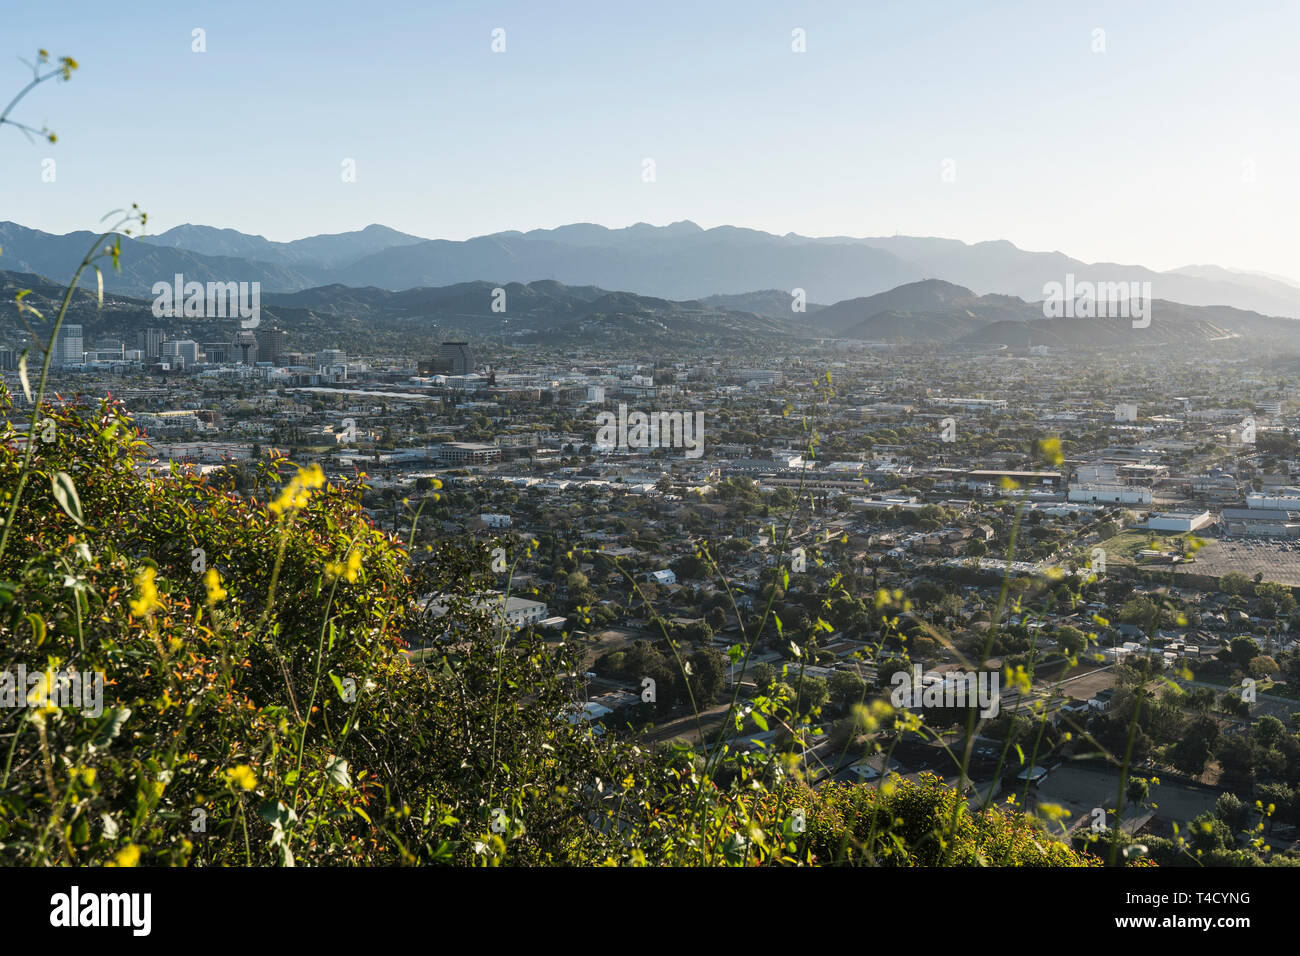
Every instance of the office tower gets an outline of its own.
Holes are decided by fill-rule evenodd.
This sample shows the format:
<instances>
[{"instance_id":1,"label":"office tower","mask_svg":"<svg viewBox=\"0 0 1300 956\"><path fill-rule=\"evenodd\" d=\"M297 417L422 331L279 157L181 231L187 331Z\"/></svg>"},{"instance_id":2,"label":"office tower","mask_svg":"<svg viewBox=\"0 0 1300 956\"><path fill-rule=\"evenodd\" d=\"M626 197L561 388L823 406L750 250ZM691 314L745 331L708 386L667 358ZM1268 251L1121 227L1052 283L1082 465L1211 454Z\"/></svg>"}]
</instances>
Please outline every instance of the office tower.
<instances>
[{"instance_id":1,"label":"office tower","mask_svg":"<svg viewBox=\"0 0 1300 956\"><path fill-rule=\"evenodd\" d=\"M199 347L197 341L185 339L187 340L171 340L163 343L161 357L168 360L173 367L189 368L198 363L199 359Z\"/></svg>"},{"instance_id":2,"label":"office tower","mask_svg":"<svg viewBox=\"0 0 1300 956\"><path fill-rule=\"evenodd\" d=\"M166 339L165 330L154 328L137 331L136 346L143 354L145 361L159 357L162 353L162 344Z\"/></svg>"},{"instance_id":3,"label":"office tower","mask_svg":"<svg viewBox=\"0 0 1300 956\"><path fill-rule=\"evenodd\" d=\"M283 357L287 350L287 332L276 327L258 329L255 334L258 342L258 353L261 361L268 361L278 365L283 363Z\"/></svg>"},{"instance_id":4,"label":"office tower","mask_svg":"<svg viewBox=\"0 0 1300 956\"><path fill-rule=\"evenodd\" d=\"M344 351L336 349L325 349L317 352L317 366L338 366L347 364L347 356Z\"/></svg>"},{"instance_id":5,"label":"office tower","mask_svg":"<svg viewBox=\"0 0 1300 956\"><path fill-rule=\"evenodd\" d=\"M449 373L455 375L465 375L473 372L475 368L474 357L467 342L445 342L440 344L439 351L439 357L449 362L450 366Z\"/></svg>"},{"instance_id":6,"label":"office tower","mask_svg":"<svg viewBox=\"0 0 1300 956\"><path fill-rule=\"evenodd\" d=\"M258 361L258 345L256 335L250 330L240 330L235 336L231 344L231 355L238 364L253 365Z\"/></svg>"},{"instance_id":7,"label":"office tower","mask_svg":"<svg viewBox=\"0 0 1300 956\"><path fill-rule=\"evenodd\" d=\"M60 330L57 340L53 344L54 349L52 363L57 366L81 365L84 361L84 346L81 325L65 324Z\"/></svg>"}]
</instances>

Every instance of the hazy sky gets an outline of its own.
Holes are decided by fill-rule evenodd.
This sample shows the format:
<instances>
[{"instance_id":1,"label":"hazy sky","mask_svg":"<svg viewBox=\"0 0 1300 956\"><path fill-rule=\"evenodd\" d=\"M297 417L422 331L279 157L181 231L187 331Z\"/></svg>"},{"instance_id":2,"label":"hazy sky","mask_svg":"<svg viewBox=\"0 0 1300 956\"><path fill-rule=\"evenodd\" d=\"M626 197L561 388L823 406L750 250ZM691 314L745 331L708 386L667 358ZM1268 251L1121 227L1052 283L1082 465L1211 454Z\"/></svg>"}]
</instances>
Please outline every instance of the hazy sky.
<instances>
[{"instance_id":1,"label":"hazy sky","mask_svg":"<svg viewBox=\"0 0 1300 956\"><path fill-rule=\"evenodd\" d=\"M151 213L151 233L188 222L235 228L280 241L380 222L417 235L451 239L588 220L611 226L685 219L812 235L935 235L965 240L1008 239L1023 248L1166 268L1206 262L1300 277L1295 232L1300 216L1300 1L938 2L903 0L572 2L232 0L210 3L144 0L112 4L44 0L7 9L0 49L0 101L29 76L19 59L42 47L81 61L72 83L42 85L13 117L60 134L52 147L0 126L0 217L54 233L93 227L102 213L135 201ZM206 53L191 52L193 29L206 30ZM505 53L491 52L493 29L505 29ZM792 52L794 29L806 30L806 53ZM46 157L56 159L54 183L40 179ZM356 182L342 182L343 161L355 159ZM654 159L656 182L643 182L643 160Z\"/></svg>"}]
</instances>

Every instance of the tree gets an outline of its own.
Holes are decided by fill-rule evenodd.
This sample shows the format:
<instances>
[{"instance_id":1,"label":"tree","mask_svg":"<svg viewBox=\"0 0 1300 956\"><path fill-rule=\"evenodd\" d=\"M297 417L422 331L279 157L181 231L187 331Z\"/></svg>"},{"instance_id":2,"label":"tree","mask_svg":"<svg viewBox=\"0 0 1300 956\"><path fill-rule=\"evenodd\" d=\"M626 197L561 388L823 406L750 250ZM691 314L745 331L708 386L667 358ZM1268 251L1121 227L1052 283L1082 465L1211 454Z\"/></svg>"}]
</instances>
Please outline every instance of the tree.
<instances>
[{"instance_id":1,"label":"tree","mask_svg":"<svg viewBox=\"0 0 1300 956\"><path fill-rule=\"evenodd\" d=\"M833 673L829 680L829 689L832 700L844 710L863 700L866 690L865 682L854 672L842 670Z\"/></svg>"},{"instance_id":2,"label":"tree","mask_svg":"<svg viewBox=\"0 0 1300 956\"><path fill-rule=\"evenodd\" d=\"M1286 732L1285 725L1276 717L1266 715L1261 717L1255 722L1254 731L1254 737L1264 748L1272 748Z\"/></svg>"},{"instance_id":3,"label":"tree","mask_svg":"<svg viewBox=\"0 0 1300 956\"><path fill-rule=\"evenodd\" d=\"M1187 705L1194 710L1203 713L1209 711L1214 705L1214 691L1204 687L1197 687L1192 689L1186 698Z\"/></svg>"},{"instance_id":4,"label":"tree","mask_svg":"<svg viewBox=\"0 0 1300 956\"><path fill-rule=\"evenodd\" d=\"M720 651L711 647L705 647L697 650L690 655L690 684L696 707L702 711L712 704L724 687L726 676L726 665Z\"/></svg>"},{"instance_id":5,"label":"tree","mask_svg":"<svg viewBox=\"0 0 1300 956\"><path fill-rule=\"evenodd\" d=\"M1232 793L1222 793L1217 800L1215 807L1215 814L1231 831L1236 832L1246 829L1249 823L1251 812L1250 807Z\"/></svg>"},{"instance_id":6,"label":"tree","mask_svg":"<svg viewBox=\"0 0 1300 956\"><path fill-rule=\"evenodd\" d=\"M686 626L681 632L684 639L694 644L703 644L708 642L713 638L713 633L712 629L708 623L704 621L698 621Z\"/></svg>"},{"instance_id":7,"label":"tree","mask_svg":"<svg viewBox=\"0 0 1300 956\"><path fill-rule=\"evenodd\" d=\"M1247 665L1246 671L1249 676L1258 679L1264 679L1270 677L1278 672L1279 668L1276 662L1272 657L1265 655L1254 657Z\"/></svg>"},{"instance_id":8,"label":"tree","mask_svg":"<svg viewBox=\"0 0 1300 956\"><path fill-rule=\"evenodd\" d=\"M829 689L827 680L818 676L806 674L789 674L787 678L794 682L798 690L798 696L796 704L797 709L800 714L807 714L814 708L820 707L829 699Z\"/></svg>"},{"instance_id":9,"label":"tree","mask_svg":"<svg viewBox=\"0 0 1300 956\"><path fill-rule=\"evenodd\" d=\"M1266 616L1271 617L1283 616L1288 617L1297 610L1297 602L1290 588L1276 583L1256 584L1255 591L1261 602L1261 610Z\"/></svg>"},{"instance_id":10,"label":"tree","mask_svg":"<svg viewBox=\"0 0 1300 956\"><path fill-rule=\"evenodd\" d=\"M909 675L910 681L911 664L906 656L896 656L879 659L876 664L878 688L888 691L894 686L893 678L896 673L903 673Z\"/></svg>"},{"instance_id":11,"label":"tree","mask_svg":"<svg viewBox=\"0 0 1300 956\"><path fill-rule=\"evenodd\" d=\"M671 567L679 579L705 579L709 577L710 571L708 563L701 557L693 553L682 556L672 563Z\"/></svg>"},{"instance_id":12,"label":"tree","mask_svg":"<svg viewBox=\"0 0 1300 956\"><path fill-rule=\"evenodd\" d=\"M1250 738L1244 735L1227 735L1221 737L1216 747L1215 754L1222 770L1221 782L1234 789L1249 791L1255 780L1255 769L1258 762L1256 746Z\"/></svg>"},{"instance_id":13,"label":"tree","mask_svg":"<svg viewBox=\"0 0 1300 956\"><path fill-rule=\"evenodd\" d=\"M1247 667L1251 660L1260 655L1260 648L1257 642L1250 637L1240 636L1233 639L1230 646L1231 658L1235 663L1243 669Z\"/></svg>"},{"instance_id":14,"label":"tree","mask_svg":"<svg viewBox=\"0 0 1300 956\"><path fill-rule=\"evenodd\" d=\"M1060 627L1056 633L1057 644L1065 654L1075 655L1087 648L1087 636L1077 628L1067 625Z\"/></svg>"},{"instance_id":15,"label":"tree","mask_svg":"<svg viewBox=\"0 0 1300 956\"><path fill-rule=\"evenodd\" d=\"M1158 610L1154 603L1147 597L1135 597L1125 602L1121 609L1119 617L1125 623L1150 628L1155 626Z\"/></svg>"},{"instance_id":16,"label":"tree","mask_svg":"<svg viewBox=\"0 0 1300 956\"><path fill-rule=\"evenodd\" d=\"M1195 818L1189 829L1190 834L1189 839L1192 848L1203 853L1219 850L1231 845L1234 837L1230 829L1214 814L1207 812Z\"/></svg>"},{"instance_id":17,"label":"tree","mask_svg":"<svg viewBox=\"0 0 1300 956\"><path fill-rule=\"evenodd\" d=\"M1226 594L1233 595L1246 595L1252 593L1253 589L1251 580L1242 573L1233 571L1225 574L1219 578L1219 590Z\"/></svg>"},{"instance_id":18,"label":"tree","mask_svg":"<svg viewBox=\"0 0 1300 956\"><path fill-rule=\"evenodd\" d=\"M1229 714L1244 717L1249 717L1249 704L1243 700L1240 694L1226 691L1219 698L1220 709Z\"/></svg>"},{"instance_id":19,"label":"tree","mask_svg":"<svg viewBox=\"0 0 1300 956\"><path fill-rule=\"evenodd\" d=\"M1190 722L1183 735L1174 745L1171 756L1172 764L1180 771L1195 776L1202 774L1211 752L1218 739L1219 733L1218 724L1209 715L1201 715Z\"/></svg>"}]
</instances>

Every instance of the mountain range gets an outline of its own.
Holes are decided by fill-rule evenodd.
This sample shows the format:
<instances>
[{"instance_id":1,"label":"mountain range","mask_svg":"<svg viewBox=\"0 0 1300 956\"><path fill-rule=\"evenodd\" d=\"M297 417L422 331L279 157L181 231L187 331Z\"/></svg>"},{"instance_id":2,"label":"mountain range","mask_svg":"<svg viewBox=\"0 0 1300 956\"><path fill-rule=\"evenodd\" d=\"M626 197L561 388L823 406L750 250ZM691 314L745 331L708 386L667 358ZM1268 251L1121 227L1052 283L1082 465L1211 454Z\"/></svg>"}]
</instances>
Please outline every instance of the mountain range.
<instances>
[{"instance_id":1,"label":"mountain range","mask_svg":"<svg viewBox=\"0 0 1300 956\"><path fill-rule=\"evenodd\" d=\"M153 284L179 273L196 281L259 281L265 293L295 293L330 285L398 291L483 281L492 283L554 281L571 288L590 286L676 301L699 300L712 307L772 315L788 308L792 290L803 289L812 315L820 304L870 298L921 280L940 279L981 295L1015 296L1029 303L1042 298L1044 285L1072 274L1080 281L1150 282L1154 297L1191 306L1224 306L1268 315L1300 318L1300 284L1278 277L1200 264L1160 273L1140 265L1084 262L1059 252L1027 252L1004 240L969 243L948 239L900 236L876 238L782 236L728 225L707 229L686 220L661 227L641 223L618 230L586 223L523 232L509 231L458 241L424 239L376 224L357 231L278 242L228 229L183 224L156 236L123 239L120 273L105 271L105 288L129 296L149 296ZM94 237L88 231L56 236L10 222L0 222L0 270L57 277L70 275Z\"/></svg>"},{"instance_id":2,"label":"mountain range","mask_svg":"<svg viewBox=\"0 0 1300 956\"><path fill-rule=\"evenodd\" d=\"M828 338L932 347L990 349L1046 346L1068 352L1102 348L1164 356L1174 349L1246 349L1265 356L1300 350L1300 322L1222 306L1194 306L1157 299L1150 304L1150 327L1134 328L1129 318L1045 319L1042 304L1007 295L978 295L968 288L937 279L908 283L883 293L810 308L805 314L790 313L788 296L776 289L706 300L673 300L545 280L499 286L482 280L441 287L422 287L395 292L374 287L355 288L338 284L263 296L261 321L288 330L297 349L340 347L354 353L418 354L451 337L563 347L578 355L590 348L663 351L665 344L717 354L734 349L774 349L794 338ZM157 324L148 298L106 293L101 309L93 292L78 290L67 321L83 324L87 339L120 338L130 342L139 329ZM64 287L39 275L0 271L0 301L10 301L20 289L32 290L27 303L52 316ZM162 320L173 336L208 341L228 338L233 330L229 319ZM505 294L505 312L493 310L499 289ZM7 345L27 345L4 332Z\"/></svg>"}]
</instances>

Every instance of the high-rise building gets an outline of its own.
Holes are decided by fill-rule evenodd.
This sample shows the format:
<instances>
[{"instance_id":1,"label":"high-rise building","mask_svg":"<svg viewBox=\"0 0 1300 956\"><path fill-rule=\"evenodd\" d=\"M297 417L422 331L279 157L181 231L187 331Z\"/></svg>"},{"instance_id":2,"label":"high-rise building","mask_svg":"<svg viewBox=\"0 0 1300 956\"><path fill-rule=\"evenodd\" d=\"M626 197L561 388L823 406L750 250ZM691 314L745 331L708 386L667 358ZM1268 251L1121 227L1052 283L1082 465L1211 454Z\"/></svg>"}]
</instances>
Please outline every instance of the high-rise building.
<instances>
[{"instance_id":1,"label":"high-rise building","mask_svg":"<svg viewBox=\"0 0 1300 956\"><path fill-rule=\"evenodd\" d=\"M197 364L199 360L199 345L195 340L171 340L163 343L161 357L168 360L173 367L189 368Z\"/></svg>"},{"instance_id":2,"label":"high-rise building","mask_svg":"<svg viewBox=\"0 0 1300 956\"><path fill-rule=\"evenodd\" d=\"M255 334L258 342L258 352L260 360L272 362L277 365L282 364L283 356L287 350L288 333L276 327L260 328Z\"/></svg>"},{"instance_id":3,"label":"high-rise building","mask_svg":"<svg viewBox=\"0 0 1300 956\"><path fill-rule=\"evenodd\" d=\"M119 363L125 360L125 345L121 340L113 339L100 339L87 354L87 360L94 363Z\"/></svg>"},{"instance_id":4,"label":"high-rise building","mask_svg":"<svg viewBox=\"0 0 1300 956\"><path fill-rule=\"evenodd\" d=\"M177 354L185 360L186 368L198 364L200 360L201 351L197 341L185 339L177 341Z\"/></svg>"},{"instance_id":5,"label":"high-rise building","mask_svg":"<svg viewBox=\"0 0 1300 956\"><path fill-rule=\"evenodd\" d=\"M52 365L60 366L81 365L84 361L83 329L81 325L65 324L60 330L57 338L53 345Z\"/></svg>"},{"instance_id":6,"label":"high-rise building","mask_svg":"<svg viewBox=\"0 0 1300 956\"><path fill-rule=\"evenodd\" d=\"M228 343L222 342L211 342L202 344L201 349L205 357L205 362L213 364L225 364L230 361L231 347Z\"/></svg>"},{"instance_id":7,"label":"high-rise building","mask_svg":"<svg viewBox=\"0 0 1300 956\"><path fill-rule=\"evenodd\" d=\"M17 365L17 351L12 348L0 348L0 369L9 370L15 369Z\"/></svg>"},{"instance_id":8,"label":"high-rise building","mask_svg":"<svg viewBox=\"0 0 1300 956\"><path fill-rule=\"evenodd\" d=\"M347 356L344 351L336 349L323 349L318 352L317 357L317 366L326 366L347 365Z\"/></svg>"},{"instance_id":9,"label":"high-rise building","mask_svg":"<svg viewBox=\"0 0 1300 956\"><path fill-rule=\"evenodd\" d=\"M417 364L419 376L443 375L451 374L451 361L438 356L435 356L428 359L420 359Z\"/></svg>"},{"instance_id":10,"label":"high-rise building","mask_svg":"<svg viewBox=\"0 0 1300 956\"><path fill-rule=\"evenodd\" d=\"M156 358L162 354L162 345L166 338L164 329L148 328L137 332L136 346L143 354L145 360Z\"/></svg>"},{"instance_id":11,"label":"high-rise building","mask_svg":"<svg viewBox=\"0 0 1300 956\"><path fill-rule=\"evenodd\" d=\"M463 375L471 373L475 370L475 360L467 342L444 342L439 345L439 357L449 362L450 366L449 373L455 375Z\"/></svg>"},{"instance_id":12,"label":"high-rise building","mask_svg":"<svg viewBox=\"0 0 1300 956\"><path fill-rule=\"evenodd\" d=\"M231 356L238 364L255 365L258 360L258 345L256 335L250 329L237 332L231 344Z\"/></svg>"}]
</instances>

